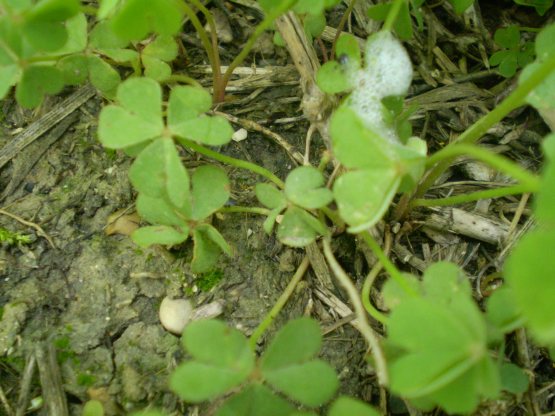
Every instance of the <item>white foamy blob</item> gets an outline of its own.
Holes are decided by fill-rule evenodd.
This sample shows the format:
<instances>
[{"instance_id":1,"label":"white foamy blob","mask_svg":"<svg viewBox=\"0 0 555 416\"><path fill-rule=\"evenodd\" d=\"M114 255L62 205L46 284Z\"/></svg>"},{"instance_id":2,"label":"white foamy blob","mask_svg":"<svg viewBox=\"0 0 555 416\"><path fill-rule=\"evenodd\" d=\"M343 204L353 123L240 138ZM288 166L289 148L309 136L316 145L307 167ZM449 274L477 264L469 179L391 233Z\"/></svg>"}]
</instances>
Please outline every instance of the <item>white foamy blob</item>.
<instances>
[{"instance_id":1,"label":"white foamy blob","mask_svg":"<svg viewBox=\"0 0 555 416\"><path fill-rule=\"evenodd\" d=\"M386 96L404 95L408 92L412 79L412 67L410 58L400 42L389 32L379 32L368 39L365 53L366 66L353 73L351 78L354 88L347 102L349 107L354 110L364 123L366 127L372 130L393 142L400 142L394 128L386 123L383 117L381 100Z\"/></svg>"}]
</instances>

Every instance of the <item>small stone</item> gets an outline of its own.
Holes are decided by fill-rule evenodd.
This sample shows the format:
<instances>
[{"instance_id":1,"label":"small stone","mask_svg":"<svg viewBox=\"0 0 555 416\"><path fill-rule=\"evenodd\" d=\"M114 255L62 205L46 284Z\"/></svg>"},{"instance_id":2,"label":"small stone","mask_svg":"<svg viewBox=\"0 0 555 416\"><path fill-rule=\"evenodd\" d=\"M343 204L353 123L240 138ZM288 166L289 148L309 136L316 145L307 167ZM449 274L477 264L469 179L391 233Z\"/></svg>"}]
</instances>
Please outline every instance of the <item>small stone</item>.
<instances>
[{"instance_id":1,"label":"small stone","mask_svg":"<svg viewBox=\"0 0 555 416\"><path fill-rule=\"evenodd\" d=\"M193 310L191 303L186 299L172 299L166 296L162 301L159 312L159 318L162 325L166 330L177 335L181 335L185 327L191 319Z\"/></svg>"}]
</instances>

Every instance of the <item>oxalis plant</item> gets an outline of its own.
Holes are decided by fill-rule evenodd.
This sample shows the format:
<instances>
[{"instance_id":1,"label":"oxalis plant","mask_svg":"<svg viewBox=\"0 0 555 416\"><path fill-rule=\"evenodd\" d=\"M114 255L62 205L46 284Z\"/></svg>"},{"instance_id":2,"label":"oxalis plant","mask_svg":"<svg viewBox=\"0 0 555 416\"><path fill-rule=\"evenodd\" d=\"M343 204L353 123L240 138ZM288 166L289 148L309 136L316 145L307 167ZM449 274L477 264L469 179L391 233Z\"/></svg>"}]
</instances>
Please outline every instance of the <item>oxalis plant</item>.
<instances>
[{"instance_id":1,"label":"oxalis plant","mask_svg":"<svg viewBox=\"0 0 555 416\"><path fill-rule=\"evenodd\" d=\"M505 356L505 336L511 332L528 330L536 344L555 354L555 277L555 259L548 252L555 242L555 134L543 139L544 167L539 175L477 145L482 135L514 109L527 103L546 113L555 109L555 24L544 28L535 39L534 52L521 59L520 41L507 30L495 40L510 52L496 56L506 75L535 56L535 60L523 69L514 92L443 149L429 155L425 141L413 136L408 118L413 110L402 105L412 80L412 62L397 36L410 37L412 32L401 31L411 14L418 19L421 1L395 0L371 9L369 15L384 22L382 30L369 37L362 52L355 37L342 34L333 45L336 58L325 63L317 74L318 85L326 94L341 94L342 100L329 121L332 157L323 157L318 165L294 168L284 180L258 165L230 157L213 149L228 144L234 131L225 119L211 112L213 105L225 99L225 86L235 68L244 60L257 38L283 13L292 9L299 14L309 36L318 36L326 10L338 1L260 0L265 16L227 71L221 74L214 18L200 1L156 0L103 0L97 8L71 0L0 0L0 97L15 88L15 99L24 107L38 107L46 94L59 93L65 85L78 85L88 81L110 101L99 114L98 135L105 148L122 150L135 159L128 174L137 194L136 208L146 224L134 232L132 239L143 248L155 244L174 246L193 240L191 268L195 274L212 270L221 252L231 257L233 250L210 221L214 213L246 212L265 216L264 229L291 247L305 247L321 239L325 259L348 295L357 316L359 330L369 346L369 365L373 367L380 385L422 411L439 407L450 413L471 413L482 401L498 398L502 391L522 395L529 387L528 375ZM309 260L304 260L274 307L249 338L216 320L192 322L183 333L183 346L192 358L178 366L170 380L171 389L186 402L221 401L217 415L312 415L324 404L328 415L377 415L377 410L353 398L341 397L330 403L339 385L331 366L316 358L323 338L317 323L309 318L294 319L282 327L259 356L256 352L260 341L307 268ZM508 258L503 270L504 284L480 307L473 299L469 280L458 266L444 261L431 265L421 277L398 271L369 231L389 214L395 219L407 218L416 207L443 206L524 193L534 193L533 211L538 225L521 239ZM461 156L479 160L516 180L505 187L439 199L425 199L426 192L454 159ZM369 296L377 269L372 269L360 293L334 256L331 243L334 233L345 229L369 246L390 277L381 290L387 314L373 307ZM231 184L223 168L207 164L188 170L180 159L183 151L199 154L225 164L252 171L265 179L254 188L261 207L227 207ZM173 69L182 57L178 33L185 18L194 26L213 69L213 94L206 91L192 78ZM369 316L383 326L384 337L380 337L369 324ZM462 13L473 1L452 1L455 10ZM552 4L527 2L544 13ZM200 13L212 29L209 34L196 14ZM333 178L328 175L331 160L337 166ZM143 416L160 414L149 410Z\"/></svg>"}]
</instances>

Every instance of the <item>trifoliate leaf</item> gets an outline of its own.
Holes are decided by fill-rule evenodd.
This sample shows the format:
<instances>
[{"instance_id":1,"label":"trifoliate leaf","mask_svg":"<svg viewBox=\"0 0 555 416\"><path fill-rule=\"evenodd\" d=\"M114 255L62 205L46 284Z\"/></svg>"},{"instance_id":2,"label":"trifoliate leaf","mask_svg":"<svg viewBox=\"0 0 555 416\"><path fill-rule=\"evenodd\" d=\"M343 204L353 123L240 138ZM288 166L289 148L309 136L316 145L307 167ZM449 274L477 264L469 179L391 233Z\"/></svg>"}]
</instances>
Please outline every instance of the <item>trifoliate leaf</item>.
<instances>
[{"instance_id":1,"label":"trifoliate leaf","mask_svg":"<svg viewBox=\"0 0 555 416\"><path fill-rule=\"evenodd\" d=\"M213 320L203 320L190 323L185 329L183 335L183 343L188 352L192 355L194 360L182 364L175 370L170 379L170 386L182 399L192 402L198 402L211 399L223 394L227 391L243 382L254 368L254 353L250 350L246 338L237 330L229 327L221 322Z\"/></svg>"},{"instance_id":2,"label":"trifoliate leaf","mask_svg":"<svg viewBox=\"0 0 555 416\"><path fill-rule=\"evenodd\" d=\"M219 247L222 252L229 256L234 255L231 248L224 238L219 232L216 228L211 225L207 224L201 224L196 226L196 229L202 230L207 237Z\"/></svg>"},{"instance_id":3,"label":"trifoliate leaf","mask_svg":"<svg viewBox=\"0 0 555 416\"><path fill-rule=\"evenodd\" d=\"M170 138L161 138L154 141L140 153L129 170L129 175L131 182L138 191L152 197L160 197L167 195L169 201L181 210L185 212L190 212L189 201L189 178L186 170L182 164L177 151L173 142Z\"/></svg>"},{"instance_id":4,"label":"trifoliate leaf","mask_svg":"<svg viewBox=\"0 0 555 416\"><path fill-rule=\"evenodd\" d=\"M56 68L52 66L40 65L31 65L26 68L16 89L16 97L17 101L22 107L31 108L40 105L43 99L45 94L55 94L61 91L63 87L63 77L61 72Z\"/></svg>"},{"instance_id":5,"label":"trifoliate leaf","mask_svg":"<svg viewBox=\"0 0 555 416\"><path fill-rule=\"evenodd\" d=\"M168 105L168 125L174 132L180 129L179 125L185 121L193 119L211 109L212 99L209 93L205 90L201 88L189 86L178 86L171 91L170 98Z\"/></svg>"},{"instance_id":6,"label":"trifoliate leaf","mask_svg":"<svg viewBox=\"0 0 555 416\"><path fill-rule=\"evenodd\" d=\"M0 67L0 99L3 99L8 92L11 87L16 84L21 75L21 71L18 65L11 64L13 65L8 65Z\"/></svg>"},{"instance_id":7,"label":"trifoliate leaf","mask_svg":"<svg viewBox=\"0 0 555 416\"><path fill-rule=\"evenodd\" d=\"M131 78L119 85L117 92L117 98L120 105L111 105L104 107L100 114L98 132L100 141L107 147L117 149L134 145L157 137L161 135L164 127L162 120L161 95L161 87L154 81L147 78Z\"/></svg>"},{"instance_id":8,"label":"trifoliate leaf","mask_svg":"<svg viewBox=\"0 0 555 416\"><path fill-rule=\"evenodd\" d=\"M316 81L321 90L329 94L334 94L346 91L352 88L352 82L351 77L352 73L350 67L346 65L342 65L339 61L329 61L322 65L317 72Z\"/></svg>"},{"instance_id":9,"label":"trifoliate leaf","mask_svg":"<svg viewBox=\"0 0 555 416\"><path fill-rule=\"evenodd\" d=\"M88 57L79 54L77 55L71 55L63 58L58 61L56 66L61 72L64 80L64 84L69 85L78 85L84 83L87 79L89 74L88 67Z\"/></svg>"},{"instance_id":10,"label":"trifoliate leaf","mask_svg":"<svg viewBox=\"0 0 555 416\"><path fill-rule=\"evenodd\" d=\"M192 185L191 196L192 211L191 218L195 220L203 220L212 214L224 205L228 201L230 194L230 189L229 180L224 170L212 165L204 165L196 169L193 174L191 181Z\"/></svg>"},{"instance_id":11,"label":"trifoliate leaf","mask_svg":"<svg viewBox=\"0 0 555 416\"><path fill-rule=\"evenodd\" d=\"M327 205L334 199L331 191L324 187L325 181L321 172L317 169L311 166L301 166L291 171L288 175L285 184L285 194L290 201L306 209L314 209L323 207Z\"/></svg>"},{"instance_id":12,"label":"trifoliate leaf","mask_svg":"<svg viewBox=\"0 0 555 416\"><path fill-rule=\"evenodd\" d=\"M63 47L68 38L68 33L66 28L64 22L79 13L80 5L77 0L42 0L33 7L30 12L26 14L23 26L23 35L33 47L40 51L54 51Z\"/></svg>"},{"instance_id":13,"label":"trifoliate leaf","mask_svg":"<svg viewBox=\"0 0 555 416\"><path fill-rule=\"evenodd\" d=\"M555 308L552 307L555 296L555 280L552 275L555 268L555 259L548 254L548 250L555 245L555 233L551 230L540 230L534 231L523 237L514 249L505 264L505 277L513 292L515 301L522 312L534 337L542 344L555 344Z\"/></svg>"},{"instance_id":14,"label":"trifoliate leaf","mask_svg":"<svg viewBox=\"0 0 555 416\"><path fill-rule=\"evenodd\" d=\"M345 64L352 66L352 68L357 69L360 67L361 61L361 53L359 45L357 39L351 34L347 33L343 33L339 38L336 45L336 55L341 62L342 57L347 57L345 58L349 61Z\"/></svg>"},{"instance_id":15,"label":"trifoliate leaf","mask_svg":"<svg viewBox=\"0 0 555 416\"><path fill-rule=\"evenodd\" d=\"M119 86L121 79L118 72L102 59L97 56L88 56L88 68L90 76L90 80L92 85L108 98L114 98L116 94L117 88Z\"/></svg>"},{"instance_id":16,"label":"trifoliate leaf","mask_svg":"<svg viewBox=\"0 0 555 416\"><path fill-rule=\"evenodd\" d=\"M160 0L149 2L142 0L124 0L122 5L116 12L111 20L114 32L120 37L127 40L140 40L145 38L149 34L153 32L161 35L170 36L175 34L180 29L183 13L178 4L171 0Z\"/></svg>"},{"instance_id":17,"label":"trifoliate leaf","mask_svg":"<svg viewBox=\"0 0 555 416\"><path fill-rule=\"evenodd\" d=\"M175 245L184 242L188 237L188 229L184 229L178 230L172 227L161 225L153 226L142 227L134 231L132 235L132 238L135 243L142 247L147 247L154 244L169 245Z\"/></svg>"},{"instance_id":18,"label":"trifoliate leaf","mask_svg":"<svg viewBox=\"0 0 555 416\"><path fill-rule=\"evenodd\" d=\"M311 243L320 235L325 235L329 232L319 221L304 210L294 206L287 209L278 228L277 237L281 243L294 247L304 247Z\"/></svg>"},{"instance_id":19,"label":"trifoliate leaf","mask_svg":"<svg viewBox=\"0 0 555 416\"><path fill-rule=\"evenodd\" d=\"M287 396L308 406L318 406L323 404L331 398L339 386L339 383L335 372L331 366L322 360L315 360L303 363L291 365L263 372L266 381L276 389L287 395Z\"/></svg>"},{"instance_id":20,"label":"trifoliate leaf","mask_svg":"<svg viewBox=\"0 0 555 416\"><path fill-rule=\"evenodd\" d=\"M319 352L322 342L321 330L317 322L312 319L304 317L289 321L277 334L266 350L260 362L261 368L263 372L288 366L294 364L305 362L311 359Z\"/></svg>"},{"instance_id":21,"label":"trifoliate leaf","mask_svg":"<svg viewBox=\"0 0 555 416\"><path fill-rule=\"evenodd\" d=\"M399 175L392 169L370 169L351 171L340 176L336 181L333 188L333 194L339 208L339 213L342 219L350 225L349 232L356 233L373 226L381 219L389 207L400 183Z\"/></svg>"},{"instance_id":22,"label":"trifoliate leaf","mask_svg":"<svg viewBox=\"0 0 555 416\"><path fill-rule=\"evenodd\" d=\"M527 391L529 387L529 379L524 370L512 363L508 363L504 362L501 366L500 372L502 389L511 393L516 394L521 394Z\"/></svg>"},{"instance_id":23,"label":"trifoliate leaf","mask_svg":"<svg viewBox=\"0 0 555 416\"><path fill-rule=\"evenodd\" d=\"M279 397L266 387L260 384L248 385L244 390L228 399L216 412L215 416L234 416L238 415L245 416L291 416L294 410L293 406L283 399Z\"/></svg>"},{"instance_id":24,"label":"trifoliate leaf","mask_svg":"<svg viewBox=\"0 0 555 416\"><path fill-rule=\"evenodd\" d=\"M340 396L332 405L329 412L329 416L379 416L379 412L377 411L366 403L360 400L351 397L345 396Z\"/></svg>"},{"instance_id":25,"label":"trifoliate leaf","mask_svg":"<svg viewBox=\"0 0 555 416\"><path fill-rule=\"evenodd\" d=\"M156 224L185 227L187 225L186 220L176 213L177 209L173 206L164 198L151 197L141 193L139 193L136 202L137 211L141 217L152 224Z\"/></svg>"},{"instance_id":26,"label":"trifoliate leaf","mask_svg":"<svg viewBox=\"0 0 555 416\"><path fill-rule=\"evenodd\" d=\"M213 240L212 235L209 235L204 227L195 227L193 234L194 243L193 256L191 263L191 269L194 274L206 273L212 271L217 263L221 250L220 243Z\"/></svg>"},{"instance_id":27,"label":"trifoliate leaf","mask_svg":"<svg viewBox=\"0 0 555 416\"><path fill-rule=\"evenodd\" d=\"M258 199L262 204L271 209L284 208L286 204L286 200L282 192L273 185L266 183L257 183L255 187L255 192Z\"/></svg>"}]
</instances>

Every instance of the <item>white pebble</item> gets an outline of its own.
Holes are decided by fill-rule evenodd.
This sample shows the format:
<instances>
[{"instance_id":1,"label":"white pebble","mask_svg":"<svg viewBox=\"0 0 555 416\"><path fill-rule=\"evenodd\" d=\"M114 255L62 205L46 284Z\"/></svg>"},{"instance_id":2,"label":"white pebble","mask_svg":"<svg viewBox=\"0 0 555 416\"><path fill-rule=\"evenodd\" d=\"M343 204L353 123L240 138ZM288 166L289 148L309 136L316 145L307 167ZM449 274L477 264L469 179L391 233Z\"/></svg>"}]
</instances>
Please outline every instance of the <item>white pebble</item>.
<instances>
[{"instance_id":1,"label":"white pebble","mask_svg":"<svg viewBox=\"0 0 555 416\"><path fill-rule=\"evenodd\" d=\"M162 325L165 329L177 335L181 335L185 327L191 319L193 311L193 307L189 301L185 299L172 299L166 296L162 301L159 312L159 318Z\"/></svg>"}]
</instances>

